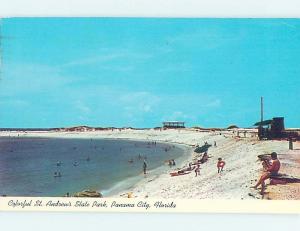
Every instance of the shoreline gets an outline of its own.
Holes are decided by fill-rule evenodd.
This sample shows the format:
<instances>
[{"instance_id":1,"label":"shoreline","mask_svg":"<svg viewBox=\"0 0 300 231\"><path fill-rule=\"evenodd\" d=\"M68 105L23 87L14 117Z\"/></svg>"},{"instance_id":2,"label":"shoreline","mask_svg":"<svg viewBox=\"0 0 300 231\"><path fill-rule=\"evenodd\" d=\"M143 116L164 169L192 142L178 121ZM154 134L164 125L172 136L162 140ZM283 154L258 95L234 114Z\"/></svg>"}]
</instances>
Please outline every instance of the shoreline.
<instances>
[{"instance_id":1,"label":"shoreline","mask_svg":"<svg viewBox=\"0 0 300 231\"><path fill-rule=\"evenodd\" d=\"M185 163L191 159L193 154L193 149L191 149L191 147L186 145L180 144L182 147L183 145L182 150L183 152L181 156L176 159L175 158L176 164L176 168L172 167L172 168L163 164L160 166L155 168L148 171L147 170L147 175L130 186L123 189L119 186L123 183L119 182L115 184L112 188L108 190L110 193L106 194L105 192L103 195L110 198L123 197L128 197L128 193L132 191L137 187L144 184L147 184L147 182L151 182L156 180L160 178L163 175L168 174L169 171L181 168L185 165ZM132 177L125 179L128 180L132 180L132 178L136 178L137 176L133 177ZM171 143L167 143L165 144L169 144ZM178 144L174 144L177 145L178 147Z\"/></svg>"},{"instance_id":2,"label":"shoreline","mask_svg":"<svg viewBox=\"0 0 300 231\"><path fill-rule=\"evenodd\" d=\"M191 148L190 153L185 157L180 166L176 165L176 168L186 165L198 154L193 153L192 146L201 145L206 141L212 145L215 140L218 146L209 148L208 153L211 157L205 164L201 165L200 176L196 178L193 171L189 174L181 176L171 177L168 171L141 180L128 189L112 195L119 198L122 194L126 197L126 193L130 192L133 197L143 198L188 199L257 199L261 199L260 191L250 189L261 174L261 163L257 161L257 156L261 154L266 154L275 151L283 154L279 157L284 163L288 152L288 142L271 140L267 141L258 141L251 130L245 134L245 137L236 137L237 132L233 130L221 131L200 131L196 129L169 129L160 131L152 129L139 130L130 129L114 130L83 132L26 132L0 132L0 137L6 136L21 137L60 138L120 139L125 140L146 141L154 141L172 144L182 145ZM216 163L218 157L224 158L226 165L224 171L220 175L216 171ZM276 185L268 187L271 192L267 199L279 199L282 197L272 196L272 192L283 187ZM294 184L285 185L286 189L297 187L297 190L293 190L292 194L297 194L291 198L297 198L300 194L299 187ZM281 195L280 191L276 194ZM299 152L300 149L294 151ZM295 167L299 169L299 165Z\"/></svg>"}]
</instances>

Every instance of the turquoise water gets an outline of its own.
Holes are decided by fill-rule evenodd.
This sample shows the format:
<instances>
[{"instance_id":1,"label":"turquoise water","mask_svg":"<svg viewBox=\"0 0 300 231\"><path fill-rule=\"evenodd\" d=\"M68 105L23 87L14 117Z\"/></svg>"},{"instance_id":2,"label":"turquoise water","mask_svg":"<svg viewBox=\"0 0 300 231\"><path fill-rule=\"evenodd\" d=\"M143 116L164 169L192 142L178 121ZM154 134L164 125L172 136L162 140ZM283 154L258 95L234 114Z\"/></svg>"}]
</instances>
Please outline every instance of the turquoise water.
<instances>
[{"instance_id":1,"label":"turquoise water","mask_svg":"<svg viewBox=\"0 0 300 231\"><path fill-rule=\"evenodd\" d=\"M143 160L146 156L149 171L154 173L156 169L169 168L164 161L170 159L180 160L185 152L184 148L170 144L122 140L94 139L31 138L0 138L0 195L17 196L63 196L68 192L71 194L87 189L98 190L108 195L114 192L120 191L130 187L145 176L142 172ZM55 172L60 173L62 177L54 177Z\"/></svg>"}]
</instances>

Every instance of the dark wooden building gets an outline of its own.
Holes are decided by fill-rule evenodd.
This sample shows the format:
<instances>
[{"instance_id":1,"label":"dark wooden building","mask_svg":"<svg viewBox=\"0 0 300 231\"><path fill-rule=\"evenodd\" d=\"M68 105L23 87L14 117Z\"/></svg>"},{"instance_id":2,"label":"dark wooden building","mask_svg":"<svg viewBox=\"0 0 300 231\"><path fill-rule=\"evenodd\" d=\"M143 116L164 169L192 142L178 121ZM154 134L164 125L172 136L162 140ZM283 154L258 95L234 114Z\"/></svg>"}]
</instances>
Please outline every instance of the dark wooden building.
<instances>
[{"instance_id":1,"label":"dark wooden building","mask_svg":"<svg viewBox=\"0 0 300 231\"><path fill-rule=\"evenodd\" d=\"M274 118L270 120L260 121L262 122L258 122L253 126L258 126L258 135L260 139L276 139L287 138L291 136L294 137L298 137L298 134L292 131L289 131L285 130L284 119L284 117L274 117Z\"/></svg>"}]
</instances>

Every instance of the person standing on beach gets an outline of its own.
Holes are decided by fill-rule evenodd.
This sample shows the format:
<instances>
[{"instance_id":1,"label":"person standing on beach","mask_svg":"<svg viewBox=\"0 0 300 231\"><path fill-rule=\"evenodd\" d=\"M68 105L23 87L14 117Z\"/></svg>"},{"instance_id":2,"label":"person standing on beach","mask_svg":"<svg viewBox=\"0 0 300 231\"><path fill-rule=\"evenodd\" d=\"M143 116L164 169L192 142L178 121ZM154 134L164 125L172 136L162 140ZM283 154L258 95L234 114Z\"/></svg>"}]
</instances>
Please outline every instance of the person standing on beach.
<instances>
[{"instance_id":1,"label":"person standing on beach","mask_svg":"<svg viewBox=\"0 0 300 231\"><path fill-rule=\"evenodd\" d=\"M146 174L147 168L146 158L145 160L144 158L143 166L143 170L144 174Z\"/></svg>"},{"instance_id":2,"label":"person standing on beach","mask_svg":"<svg viewBox=\"0 0 300 231\"><path fill-rule=\"evenodd\" d=\"M195 170L195 176L196 178L199 174L200 176L200 165L198 164Z\"/></svg>"},{"instance_id":3,"label":"person standing on beach","mask_svg":"<svg viewBox=\"0 0 300 231\"><path fill-rule=\"evenodd\" d=\"M225 161L222 160L222 158L218 158L217 166L218 170L218 173L221 173L223 170L224 165L225 167Z\"/></svg>"}]
</instances>

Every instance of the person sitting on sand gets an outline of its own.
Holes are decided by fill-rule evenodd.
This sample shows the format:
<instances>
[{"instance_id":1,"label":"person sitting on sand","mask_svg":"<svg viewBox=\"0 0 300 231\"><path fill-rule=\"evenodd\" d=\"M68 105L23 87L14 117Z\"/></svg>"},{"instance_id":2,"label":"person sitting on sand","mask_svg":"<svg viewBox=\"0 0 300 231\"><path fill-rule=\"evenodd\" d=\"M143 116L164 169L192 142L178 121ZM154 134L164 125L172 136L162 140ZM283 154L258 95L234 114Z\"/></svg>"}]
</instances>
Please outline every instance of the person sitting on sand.
<instances>
[{"instance_id":1,"label":"person sitting on sand","mask_svg":"<svg viewBox=\"0 0 300 231\"><path fill-rule=\"evenodd\" d=\"M189 168L188 166L187 171L192 171L192 163L189 163Z\"/></svg>"},{"instance_id":2,"label":"person sitting on sand","mask_svg":"<svg viewBox=\"0 0 300 231\"><path fill-rule=\"evenodd\" d=\"M218 158L217 166L218 170L218 173L221 173L223 170L224 165L225 167L225 161L222 160L222 158Z\"/></svg>"},{"instance_id":3,"label":"person sitting on sand","mask_svg":"<svg viewBox=\"0 0 300 231\"><path fill-rule=\"evenodd\" d=\"M208 156L207 152L205 152L199 162L202 164L206 162L208 160Z\"/></svg>"},{"instance_id":4,"label":"person sitting on sand","mask_svg":"<svg viewBox=\"0 0 300 231\"><path fill-rule=\"evenodd\" d=\"M196 178L199 174L200 176L200 166L199 163L195 169L195 176Z\"/></svg>"},{"instance_id":5,"label":"person sitting on sand","mask_svg":"<svg viewBox=\"0 0 300 231\"><path fill-rule=\"evenodd\" d=\"M265 173L263 173L256 185L251 188L253 188L257 189L257 188L260 184L262 187L262 193L265 187L265 180L271 178L269 177L278 175L279 169L280 171L280 166L281 166L280 162L277 157L277 153L276 152L272 152L271 155L272 163L271 163L264 161L263 164Z\"/></svg>"},{"instance_id":6,"label":"person sitting on sand","mask_svg":"<svg viewBox=\"0 0 300 231\"><path fill-rule=\"evenodd\" d=\"M188 172L192 171L197 167L195 166L191 166L194 164L190 163L189 162L189 166L186 168L181 169L180 171L184 172ZM198 164L197 164L195 165L200 165Z\"/></svg>"}]
</instances>

